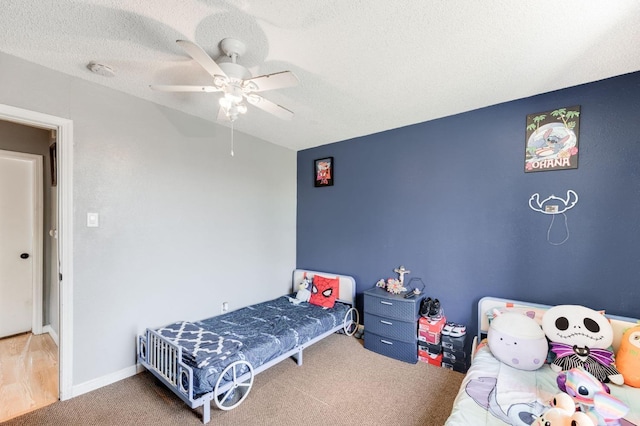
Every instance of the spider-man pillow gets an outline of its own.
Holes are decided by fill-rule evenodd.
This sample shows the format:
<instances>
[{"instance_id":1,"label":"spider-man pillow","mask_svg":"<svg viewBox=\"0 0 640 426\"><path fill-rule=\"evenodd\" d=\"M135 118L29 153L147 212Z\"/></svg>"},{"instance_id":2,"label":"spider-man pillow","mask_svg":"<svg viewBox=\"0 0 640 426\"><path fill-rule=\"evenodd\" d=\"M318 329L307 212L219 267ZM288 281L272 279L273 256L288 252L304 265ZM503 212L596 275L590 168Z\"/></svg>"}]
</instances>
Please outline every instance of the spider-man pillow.
<instances>
[{"instance_id":1,"label":"spider-man pillow","mask_svg":"<svg viewBox=\"0 0 640 426\"><path fill-rule=\"evenodd\" d=\"M309 303L315 305L329 308L333 308L339 292L339 277L329 278L317 275L314 275Z\"/></svg>"}]
</instances>

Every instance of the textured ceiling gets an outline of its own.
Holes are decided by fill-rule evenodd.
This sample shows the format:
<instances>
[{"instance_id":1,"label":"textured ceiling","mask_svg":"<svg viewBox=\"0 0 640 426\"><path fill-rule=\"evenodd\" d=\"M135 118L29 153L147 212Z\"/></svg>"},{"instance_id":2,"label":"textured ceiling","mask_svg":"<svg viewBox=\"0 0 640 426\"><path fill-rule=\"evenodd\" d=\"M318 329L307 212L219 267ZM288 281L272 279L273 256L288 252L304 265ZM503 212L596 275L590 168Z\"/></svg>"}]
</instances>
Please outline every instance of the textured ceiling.
<instances>
[{"instance_id":1,"label":"textured ceiling","mask_svg":"<svg viewBox=\"0 0 640 426\"><path fill-rule=\"evenodd\" d=\"M143 0L2 0L0 11L0 50L5 53L160 104L211 120L216 120L219 93L166 93L149 90L148 84L212 84L211 77L174 42L179 38L195 42L216 60L221 55L219 44L225 36L244 40L248 52L237 60L256 76L290 69L300 78L300 86L262 93L268 99L295 112L293 121L284 121L253 107L235 122L235 129L293 150L303 149L395 128L579 84L640 70L640 2L636 0L481 0L416 0L400 1L378 0L260 0ZM86 66L92 59L115 68L115 77L104 77L91 73Z\"/></svg>"}]
</instances>

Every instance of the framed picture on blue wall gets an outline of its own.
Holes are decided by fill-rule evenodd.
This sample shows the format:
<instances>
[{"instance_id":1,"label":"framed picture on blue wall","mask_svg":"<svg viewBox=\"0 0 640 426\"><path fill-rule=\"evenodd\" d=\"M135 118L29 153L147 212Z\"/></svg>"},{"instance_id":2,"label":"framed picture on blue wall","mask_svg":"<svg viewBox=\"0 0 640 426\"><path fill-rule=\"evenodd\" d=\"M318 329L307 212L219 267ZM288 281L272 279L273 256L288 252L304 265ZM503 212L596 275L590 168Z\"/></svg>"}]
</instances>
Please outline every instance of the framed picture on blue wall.
<instances>
[{"instance_id":1,"label":"framed picture on blue wall","mask_svg":"<svg viewBox=\"0 0 640 426\"><path fill-rule=\"evenodd\" d=\"M314 186L317 187L333 186L334 182L334 162L333 157L327 157L323 158L314 160Z\"/></svg>"},{"instance_id":2,"label":"framed picture on blue wall","mask_svg":"<svg viewBox=\"0 0 640 426\"><path fill-rule=\"evenodd\" d=\"M526 128L525 173L543 171L574 169L578 168L578 156L580 116L580 106L558 108L554 110L527 115Z\"/></svg>"}]
</instances>

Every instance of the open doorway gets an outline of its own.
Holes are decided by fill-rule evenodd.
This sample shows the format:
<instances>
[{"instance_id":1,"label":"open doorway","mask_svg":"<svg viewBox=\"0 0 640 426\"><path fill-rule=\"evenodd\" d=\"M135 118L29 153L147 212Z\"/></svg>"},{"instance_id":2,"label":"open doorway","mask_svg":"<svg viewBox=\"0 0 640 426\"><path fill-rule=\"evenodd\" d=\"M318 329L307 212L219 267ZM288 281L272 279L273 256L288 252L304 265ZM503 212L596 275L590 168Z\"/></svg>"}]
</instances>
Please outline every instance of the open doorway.
<instances>
[{"instance_id":1,"label":"open doorway","mask_svg":"<svg viewBox=\"0 0 640 426\"><path fill-rule=\"evenodd\" d=\"M57 233L57 243L59 274L58 328L57 333L59 341L58 351L59 357L59 400L66 400L73 396L72 386L73 312L72 308L73 294L73 200L72 196L73 192L73 124L71 120L14 107L8 105L0 104L0 120L8 121L42 129L55 131L57 162L56 182L57 186L57 219L55 229Z\"/></svg>"},{"instance_id":2,"label":"open doorway","mask_svg":"<svg viewBox=\"0 0 640 426\"><path fill-rule=\"evenodd\" d=\"M0 382L0 394L3 402L0 406L0 422L4 421L55 402L59 397L58 380L58 287L56 226L57 220L57 196L55 181L45 178L44 168L50 169L50 146L55 143L54 132L0 120L0 234L3 238L0 242L0 334L0 368L2 375ZM45 236L44 228L51 230L49 235Z\"/></svg>"}]
</instances>

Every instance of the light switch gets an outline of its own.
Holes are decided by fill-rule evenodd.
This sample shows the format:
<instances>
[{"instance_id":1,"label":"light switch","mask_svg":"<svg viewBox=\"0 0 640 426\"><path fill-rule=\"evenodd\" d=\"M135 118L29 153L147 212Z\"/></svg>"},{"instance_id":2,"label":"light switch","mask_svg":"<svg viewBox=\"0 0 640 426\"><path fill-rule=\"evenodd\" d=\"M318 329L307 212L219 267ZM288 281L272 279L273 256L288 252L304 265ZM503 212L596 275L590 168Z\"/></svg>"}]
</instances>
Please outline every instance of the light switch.
<instances>
[{"instance_id":1,"label":"light switch","mask_svg":"<svg viewBox=\"0 0 640 426\"><path fill-rule=\"evenodd\" d=\"M99 227L99 214L97 213L93 213L89 212L91 213L87 213L87 227Z\"/></svg>"}]
</instances>

